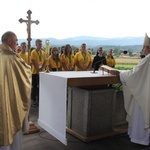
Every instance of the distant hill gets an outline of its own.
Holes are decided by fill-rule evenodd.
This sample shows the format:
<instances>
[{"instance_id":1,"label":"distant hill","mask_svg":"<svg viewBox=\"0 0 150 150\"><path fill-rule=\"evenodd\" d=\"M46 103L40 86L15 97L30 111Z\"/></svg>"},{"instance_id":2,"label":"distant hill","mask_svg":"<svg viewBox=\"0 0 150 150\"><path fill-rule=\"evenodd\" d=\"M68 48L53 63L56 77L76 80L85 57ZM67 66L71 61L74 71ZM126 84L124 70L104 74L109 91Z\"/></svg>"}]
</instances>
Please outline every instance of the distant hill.
<instances>
[{"instance_id":1,"label":"distant hill","mask_svg":"<svg viewBox=\"0 0 150 150\"><path fill-rule=\"evenodd\" d=\"M68 44L78 47L83 43L86 43L88 47L88 48L101 47L99 46L106 47L112 47L110 48L117 47L123 47L125 49L132 49L134 47L135 50L141 50L143 42L144 37L131 37L113 38L103 38L99 37L81 36L77 36L79 37L75 37L63 39L47 38L41 38L43 42L43 46L45 46L45 42L46 40L50 40L50 45L53 46L60 46ZM37 39L32 39L31 44L31 46L35 46L35 40ZM27 40L25 39L19 39L19 41L17 42L22 43L20 42Z\"/></svg>"}]
</instances>

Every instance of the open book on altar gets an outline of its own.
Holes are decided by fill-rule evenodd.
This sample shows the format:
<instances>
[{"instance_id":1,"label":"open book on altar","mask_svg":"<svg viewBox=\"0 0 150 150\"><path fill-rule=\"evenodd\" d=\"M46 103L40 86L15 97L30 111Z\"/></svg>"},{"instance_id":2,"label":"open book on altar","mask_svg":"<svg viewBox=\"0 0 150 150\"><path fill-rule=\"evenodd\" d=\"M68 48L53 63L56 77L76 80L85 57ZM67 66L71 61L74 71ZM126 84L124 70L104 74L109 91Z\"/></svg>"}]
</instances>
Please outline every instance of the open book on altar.
<instances>
[{"instance_id":1,"label":"open book on altar","mask_svg":"<svg viewBox=\"0 0 150 150\"><path fill-rule=\"evenodd\" d=\"M107 65L102 65L100 68L101 70L107 72L107 73L111 73L111 71L118 71L118 70Z\"/></svg>"}]
</instances>

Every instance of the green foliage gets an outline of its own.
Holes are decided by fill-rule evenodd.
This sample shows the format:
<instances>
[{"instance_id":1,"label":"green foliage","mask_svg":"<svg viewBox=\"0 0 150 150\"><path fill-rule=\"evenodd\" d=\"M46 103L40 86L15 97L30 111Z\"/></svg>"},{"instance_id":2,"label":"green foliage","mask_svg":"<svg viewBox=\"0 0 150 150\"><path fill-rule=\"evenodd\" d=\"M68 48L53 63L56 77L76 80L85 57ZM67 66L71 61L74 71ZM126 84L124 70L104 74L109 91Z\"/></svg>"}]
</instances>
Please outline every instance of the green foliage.
<instances>
[{"instance_id":1,"label":"green foliage","mask_svg":"<svg viewBox=\"0 0 150 150\"><path fill-rule=\"evenodd\" d=\"M115 48L113 51L115 56L120 56L121 52L122 52L120 48Z\"/></svg>"},{"instance_id":2,"label":"green foliage","mask_svg":"<svg viewBox=\"0 0 150 150\"><path fill-rule=\"evenodd\" d=\"M103 54L106 58L107 54L107 51L103 51Z\"/></svg>"},{"instance_id":3,"label":"green foliage","mask_svg":"<svg viewBox=\"0 0 150 150\"><path fill-rule=\"evenodd\" d=\"M134 66L138 64L136 63L117 63L117 65L118 65L122 66L120 65L126 66L124 65L128 66L129 65Z\"/></svg>"},{"instance_id":4,"label":"green foliage","mask_svg":"<svg viewBox=\"0 0 150 150\"><path fill-rule=\"evenodd\" d=\"M112 87L116 89L118 91L122 91L123 89L123 87L121 83L116 83L118 84L113 84L113 86Z\"/></svg>"}]
</instances>

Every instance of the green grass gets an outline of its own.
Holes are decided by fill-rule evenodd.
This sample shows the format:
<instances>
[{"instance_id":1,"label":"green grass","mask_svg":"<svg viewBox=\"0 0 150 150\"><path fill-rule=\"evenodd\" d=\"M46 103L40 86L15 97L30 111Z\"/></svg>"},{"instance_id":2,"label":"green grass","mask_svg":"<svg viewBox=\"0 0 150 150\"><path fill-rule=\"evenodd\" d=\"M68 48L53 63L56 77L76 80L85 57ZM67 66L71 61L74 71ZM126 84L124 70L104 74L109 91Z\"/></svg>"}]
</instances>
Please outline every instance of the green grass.
<instances>
[{"instance_id":1,"label":"green grass","mask_svg":"<svg viewBox=\"0 0 150 150\"><path fill-rule=\"evenodd\" d=\"M119 70L130 70L136 66L138 64L136 63L120 63L116 64L115 68Z\"/></svg>"},{"instance_id":2,"label":"green grass","mask_svg":"<svg viewBox=\"0 0 150 150\"><path fill-rule=\"evenodd\" d=\"M142 59L138 58L134 58L130 57L126 58L118 58L120 57L116 58L116 64L115 68L121 70L130 70L136 66L140 61Z\"/></svg>"},{"instance_id":3,"label":"green grass","mask_svg":"<svg viewBox=\"0 0 150 150\"><path fill-rule=\"evenodd\" d=\"M121 70L130 70L136 66L137 65L128 64L130 65L121 65L117 64L115 67L116 69Z\"/></svg>"}]
</instances>

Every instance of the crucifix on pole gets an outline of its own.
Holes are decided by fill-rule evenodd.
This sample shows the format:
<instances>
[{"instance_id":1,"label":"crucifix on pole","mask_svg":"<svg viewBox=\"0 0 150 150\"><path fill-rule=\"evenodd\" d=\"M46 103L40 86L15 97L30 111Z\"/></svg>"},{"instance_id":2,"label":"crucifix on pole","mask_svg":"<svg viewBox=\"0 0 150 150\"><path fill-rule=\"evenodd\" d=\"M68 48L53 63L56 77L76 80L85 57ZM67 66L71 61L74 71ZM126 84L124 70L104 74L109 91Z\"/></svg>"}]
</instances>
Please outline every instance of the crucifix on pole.
<instances>
[{"instance_id":1,"label":"crucifix on pole","mask_svg":"<svg viewBox=\"0 0 150 150\"><path fill-rule=\"evenodd\" d=\"M31 36L31 24L34 23L37 25L39 24L39 21L37 20L35 21L31 20L31 16L32 12L31 10L28 10L27 13L28 14L27 19L29 20L25 20L21 18L19 20L20 23L25 22L27 25L27 29L28 39L27 37L28 45L28 64L30 61L30 50L31 44L30 43L32 39Z\"/></svg>"}]
</instances>

